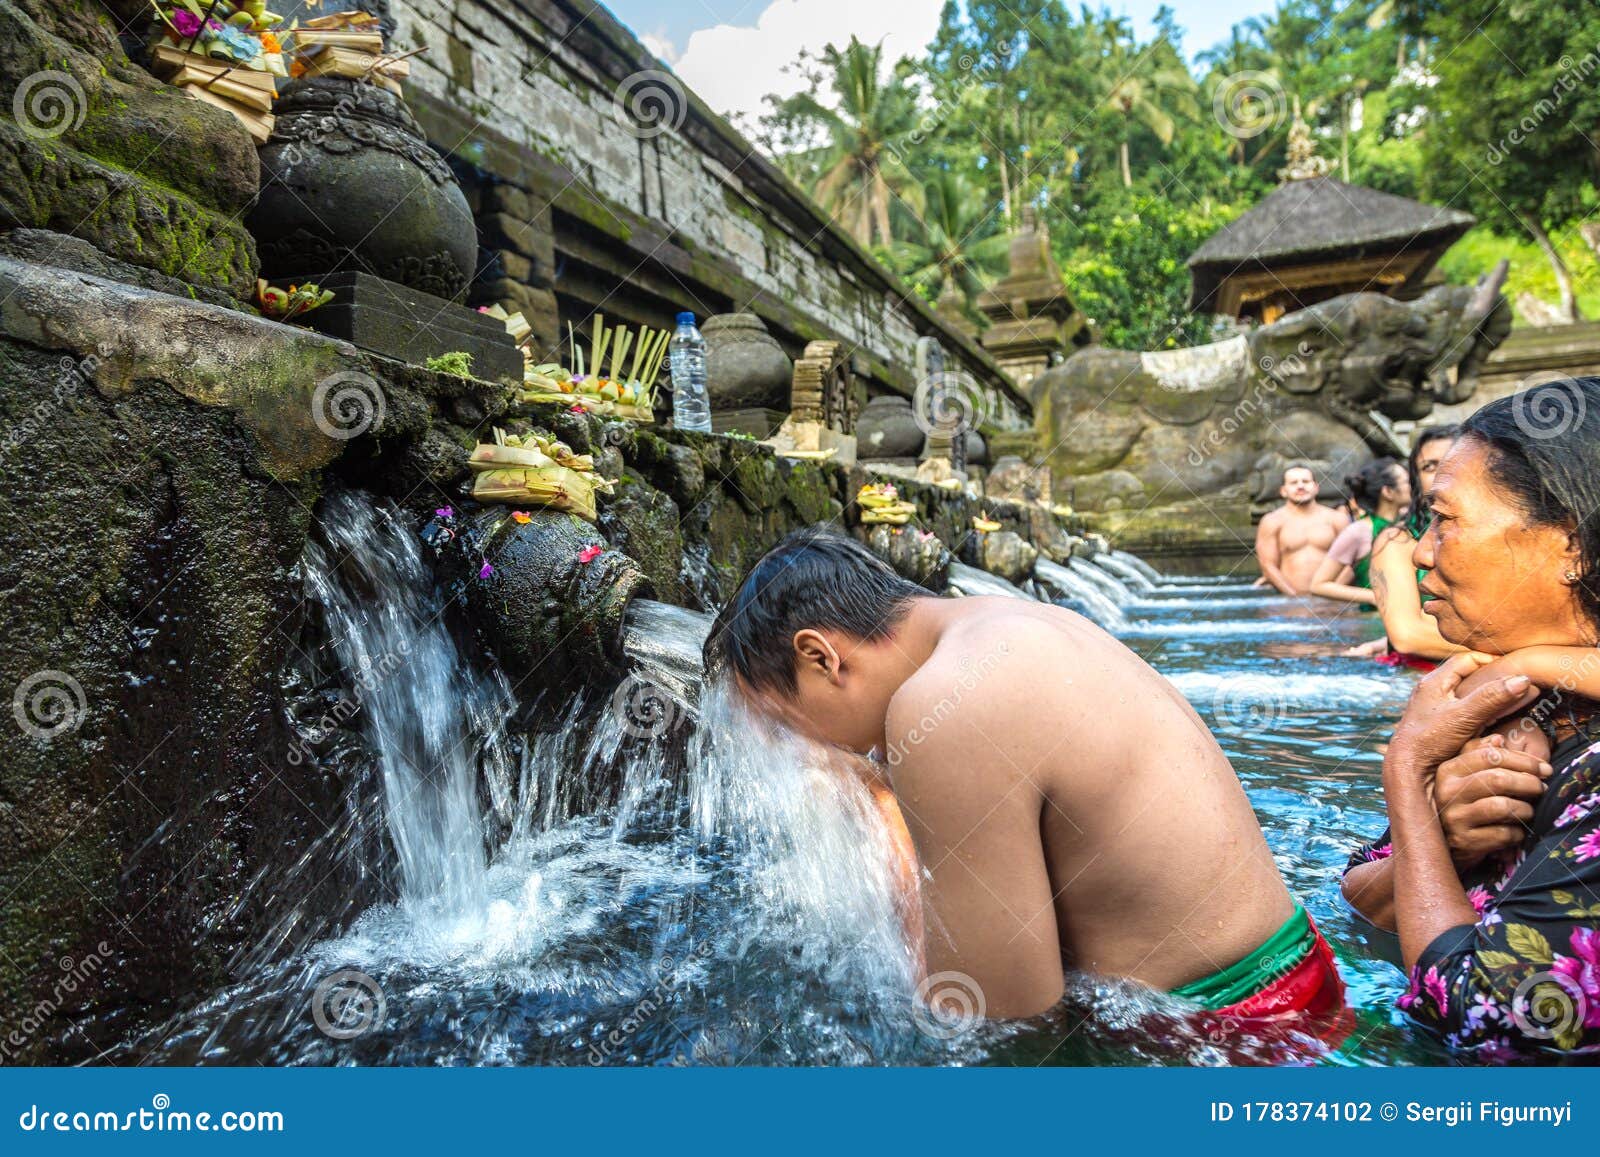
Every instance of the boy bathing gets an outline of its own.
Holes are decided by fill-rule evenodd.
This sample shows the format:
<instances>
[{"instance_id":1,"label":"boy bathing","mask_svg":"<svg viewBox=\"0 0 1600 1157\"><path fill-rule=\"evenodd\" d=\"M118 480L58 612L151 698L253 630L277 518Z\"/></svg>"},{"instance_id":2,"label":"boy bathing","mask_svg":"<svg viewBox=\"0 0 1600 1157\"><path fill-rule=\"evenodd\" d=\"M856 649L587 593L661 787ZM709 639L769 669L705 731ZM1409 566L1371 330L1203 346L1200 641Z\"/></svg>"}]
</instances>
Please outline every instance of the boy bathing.
<instances>
[{"instance_id":1,"label":"boy bathing","mask_svg":"<svg viewBox=\"0 0 1600 1157\"><path fill-rule=\"evenodd\" d=\"M707 644L707 668L732 678L745 697L812 739L878 758L873 766L904 817L921 871L927 970L964 972L982 990L989 1016L1020 1017L1042 1012L1062 997L1065 968L1135 979L1240 1019L1342 1010L1344 993L1330 951L1280 878L1241 786L1213 737L1186 701L1138 657L1089 622L1065 609L1005 598L942 599L901 578L861 545L835 534L808 530L791 536L757 563L717 619Z\"/></svg>"}]
</instances>

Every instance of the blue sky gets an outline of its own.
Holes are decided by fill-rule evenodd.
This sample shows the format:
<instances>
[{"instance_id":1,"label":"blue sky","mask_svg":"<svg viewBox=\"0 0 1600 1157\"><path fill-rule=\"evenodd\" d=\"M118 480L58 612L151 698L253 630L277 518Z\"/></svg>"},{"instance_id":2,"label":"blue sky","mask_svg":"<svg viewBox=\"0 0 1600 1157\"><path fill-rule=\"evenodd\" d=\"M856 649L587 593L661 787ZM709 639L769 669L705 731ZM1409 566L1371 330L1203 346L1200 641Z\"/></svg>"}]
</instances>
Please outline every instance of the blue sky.
<instances>
[{"instance_id":1,"label":"blue sky","mask_svg":"<svg viewBox=\"0 0 1600 1157\"><path fill-rule=\"evenodd\" d=\"M803 46L814 49L847 39L853 33L865 40L885 40L886 56L909 55L919 50L931 36L944 0L605 0L612 12L673 67L698 94L721 113L758 115L765 92L793 92L793 82L780 71ZM1273 0L1169 0L1185 30L1184 47L1189 57L1225 39L1232 24L1274 9ZM1141 37L1149 36L1160 0L1108 0L1107 8L1130 17Z\"/></svg>"}]
</instances>

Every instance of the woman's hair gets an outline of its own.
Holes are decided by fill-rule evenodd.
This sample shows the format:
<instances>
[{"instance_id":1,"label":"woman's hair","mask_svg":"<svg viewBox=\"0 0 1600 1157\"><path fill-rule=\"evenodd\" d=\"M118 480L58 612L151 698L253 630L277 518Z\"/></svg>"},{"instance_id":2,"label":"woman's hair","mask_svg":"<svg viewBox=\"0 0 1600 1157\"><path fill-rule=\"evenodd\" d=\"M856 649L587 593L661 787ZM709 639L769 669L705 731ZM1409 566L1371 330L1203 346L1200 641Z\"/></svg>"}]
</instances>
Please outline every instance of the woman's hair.
<instances>
[{"instance_id":1,"label":"woman's hair","mask_svg":"<svg viewBox=\"0 0 1600 1157\"><path fill-rule=\"evenodd\" d=\"M1488 446L1491 478L1533 524L1564 529L1576 536L1580 553L1580 569L1576 588L1583 610L1593 623L1600 626L1600 519L1591 516L1600 508L1600 378L1584 377L1547 382L1485 404L1462 424L1461 437L1476 439Z\"/></svg>"},{"instance_id":2,"label":"woman's hair","mask_svg":"<svg viewBox=\"0 0 1600 1157\"><path fill-rule=\"evenodd\" d=\"M1453 443L1461 436L1462 428L1459 424L1451 423L1419 428L1413 432L1412 445L1407 464L1411 493L1411 506L1406 519L1406 524L1413 538L1420 538L1426 528L1429 516L1427 497L1423 488L1418 467L1424 447L1431 442L1447 440Z\"/></svg>"},{"instance_id":3,"label":"woman's hair","mask_svg":"<svg viewBox=\"0 0 1600 1157\"><path fill-rule=\"evenodd\" d=\"M1394 485L1395 472L1401 466L1394 458L1385 456L1372 460L1354 474L1346 477L1344 484L1346 492L1368 514L1375 513L1383 488Z\"/></svg>"},{"instance_id":4,"label":"woman's hair","mask_svg":"<svg viewBox=\"0 0 1600 1157\"><path fill-rule=\"evenodd\" d=\"M876 640L888 635L904 616L914 598L931 597L928 591L906 580L859 542L822 527L794 531L757 561L715 620L704 648L706 671L730 671L755 689L790 696L798 689L792 638L800 629L834 629L861 639Z\"/></svg>"}]
</instances>

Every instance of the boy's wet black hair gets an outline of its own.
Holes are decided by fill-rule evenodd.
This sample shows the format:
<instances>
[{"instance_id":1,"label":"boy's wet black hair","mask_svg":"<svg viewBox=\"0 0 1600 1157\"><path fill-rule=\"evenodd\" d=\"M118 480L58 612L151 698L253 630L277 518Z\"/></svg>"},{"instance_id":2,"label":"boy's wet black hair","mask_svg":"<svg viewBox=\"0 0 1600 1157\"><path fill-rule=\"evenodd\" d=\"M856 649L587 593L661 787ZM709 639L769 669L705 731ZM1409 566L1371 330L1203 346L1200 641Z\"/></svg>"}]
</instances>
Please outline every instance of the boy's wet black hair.
<instances>
[{"instance_id":1,"label":"boy's wet black hair","mask_svg":"<svg viewBox=\"0 0 1600 1157\"><path fill-rule=\"evenodd\" d=\"M913 598L930 597L928 591L905 579L860 543L823 527L793 532L754 564L717 617L703 649L707 672L732 672L752 689L792 696L798 687L792 638L801 629L833 629L868 641L885 637L904 616Z\"/></svg>"}]
</instances>

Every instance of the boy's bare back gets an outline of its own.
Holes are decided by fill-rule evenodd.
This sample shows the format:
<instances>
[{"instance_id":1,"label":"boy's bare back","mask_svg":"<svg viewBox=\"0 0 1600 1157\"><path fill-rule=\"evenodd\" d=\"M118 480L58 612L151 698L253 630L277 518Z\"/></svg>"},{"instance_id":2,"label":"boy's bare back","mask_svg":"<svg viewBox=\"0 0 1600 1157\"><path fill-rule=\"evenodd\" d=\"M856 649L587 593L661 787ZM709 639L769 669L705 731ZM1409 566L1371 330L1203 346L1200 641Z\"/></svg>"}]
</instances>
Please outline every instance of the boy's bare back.
<instances>
[{"instance_id":1,"label":"boy's bare back","mask_svg":"<svg viewBox=\"0 0 1600 1157\"><path fill-rule=\"evenodd\" d=\"M893 787L924 868L929 972L962 971L980 983L991 1015L1028 1015L1054 1004L1063 989L1063 968L1132 977L1166 990L1219 971L1257 949L1294 911L1241 785L1216 742L1186 700L1133 652L1070 610L997 598L962 599L929 659L900 687L889 706L887 736Z\"/></svg>"}]
</instances>

